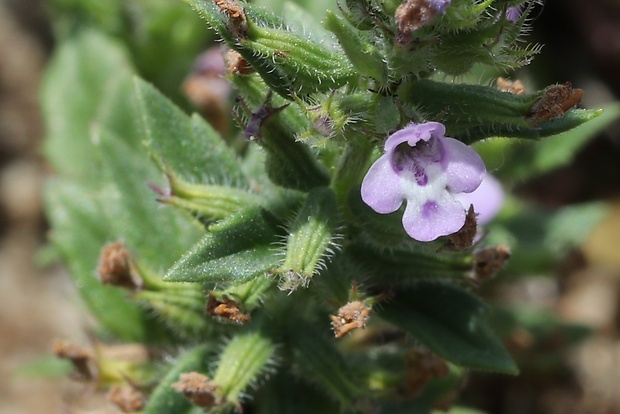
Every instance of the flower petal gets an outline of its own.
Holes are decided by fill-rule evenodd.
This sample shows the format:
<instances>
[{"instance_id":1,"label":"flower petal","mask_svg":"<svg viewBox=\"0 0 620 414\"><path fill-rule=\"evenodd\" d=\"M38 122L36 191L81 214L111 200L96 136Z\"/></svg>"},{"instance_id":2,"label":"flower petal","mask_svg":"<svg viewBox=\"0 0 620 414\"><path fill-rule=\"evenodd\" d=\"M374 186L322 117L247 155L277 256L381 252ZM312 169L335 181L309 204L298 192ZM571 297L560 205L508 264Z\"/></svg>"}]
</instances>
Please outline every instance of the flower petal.
<instances>
[{"instance_id":1,"label":"flower petal","mask_svg":"<svg viewBox=\"0 0 620 414\"><path fill-rule=\"evenodd\" d=\"M363 180L361 188L361 196L363 201L375 211L381 214L387 214L396 211L402 204L404 198L400 188L400 177L397 175L392 167L390 158L391 152L380 157L371 167Z\"/></svg>"},{"instance_id":2,"label":"flower petal","mask_svg":"<svg viewBox=\"0 0 620 414\"><path fill-rule=\"evenodd\" d=\"M453 193L470 192L474 191L481 183L486 172L486 168L482 159L475 151L465 144L453 138L446 137L442 141L444 152L443 163L447 177L448 190Z\"/></svg>"},{"instance_id":3,"label":"flower petal","mask_svg":"<svg viewBox=\"0 0 620 414\"><path fill-rule=\"evenodd\" d=\"M490 174L486 174L480 186L474 191L470 193L465 193L455 194L455 199L461 203L466 210L472 203L477 214L477 220L479 224L483 224L487 223L498 213L502 206L504 201L504 193L500 182Z\"/></svg>"},{"instance_id":4,"label":"flower petal","mask_svg":"<svg viewBox=\"0 0 620 414\"><path fill-rule=\"evenodd\" d=\"M404 228L408 235L416 240L426 242L435 240L439 237L455 233L462 227L465 221L466 213L461 203L453 199L447 192L440 200L428 200L424 205L420 206L412 203L408 203L405 209L402 220Z\"/></svg>"},{"instance_id":5,"label":"flower petal","mask_svg":"<svg viewBox=\"0 0 620 414\"><path fill-rule=\"evenodd\" d=\"M410 123L402 129L389 136L384 145L384 150L386 153L390 153L394 151L398 145L407 142L409 146L413 147L420 140L428 141L432 136L444 138L445 132L445 128L443 124L436 122L429 122L421 124Z\"/></svg>"}]
</instances>

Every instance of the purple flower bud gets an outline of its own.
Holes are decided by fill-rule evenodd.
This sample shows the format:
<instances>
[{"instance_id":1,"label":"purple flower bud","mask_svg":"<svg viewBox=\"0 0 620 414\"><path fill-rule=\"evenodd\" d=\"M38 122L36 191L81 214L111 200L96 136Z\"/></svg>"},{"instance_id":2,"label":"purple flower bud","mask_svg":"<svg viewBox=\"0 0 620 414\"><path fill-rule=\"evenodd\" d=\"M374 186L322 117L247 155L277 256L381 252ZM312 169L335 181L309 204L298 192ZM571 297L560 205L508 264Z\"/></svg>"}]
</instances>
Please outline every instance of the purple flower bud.
<instances>
[{"instance_id":1,"label":"purple flower bud","mask_svg":"<svg viewBox=\"0 0 620 414\"><path fill-rule=\"evenodd\" d=\"M450 5L451 1L452 0L431 0L430 2L432 6L438 13L445 14L446 8Z\"/></svg>"},{"instance_id":2,"label":"purple flower bud","mask_svg":"<svg viewBox=\"0 0 620 414\"><path fill-rule=\"evenodd\" d=\"M471 193L479 187L486 173L484 163L478 154L469 147L456 139L445 137L445 127L436 121L422 124L410 124L390 136L385 143L384 149L385 153L371 166L362 183L361 194L363 201L379 214L387 214L398 210L405 200L406 205L402 220L405 231L414 239L421 241L431 241L443 236L455 233L464 225L468 205L464 205L455 197L461 193Z\"/></svg>"},{"instance_id":3,"label":"purple flower bud","mask_svg":"<svg viewBox=\"0 0 620 414\"><path fill-rule=\"evenodd\" d=\"M506 20L510 21L514 23L518 22L522 14L524 8L523 4L518 6L514 6L507 9L505 14Z\"/></svg>"}]
</instances>

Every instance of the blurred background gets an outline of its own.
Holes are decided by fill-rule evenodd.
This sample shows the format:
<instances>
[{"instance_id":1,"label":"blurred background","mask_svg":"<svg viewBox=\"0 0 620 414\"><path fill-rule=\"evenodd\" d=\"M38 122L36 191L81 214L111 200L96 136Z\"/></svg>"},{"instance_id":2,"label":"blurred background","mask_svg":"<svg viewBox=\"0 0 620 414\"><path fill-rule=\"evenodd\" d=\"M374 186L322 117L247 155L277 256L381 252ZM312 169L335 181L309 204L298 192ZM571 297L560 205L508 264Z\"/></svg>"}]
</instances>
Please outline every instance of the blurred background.
<instances>
[{"instance_id":1,"label":"blurred background","mask_svg":"<svg viewBox=\"0 0 620 414\"><path fill-rule=\"evenodd\" d=\"M620 413L620 262L620 124L617 120L584 144L569 164L514 183L512 191L548 215L567 207L601 202L605 207L604 214L581 233L582 237L567 251L554 258L544 274L513 277L507 269L503 283L492 283L480 291L488 300L524 304L541 311L502 335L524 372L517 378L483 373L472 375L462 391L462 402L488 413ZM43 376L54 338L64 338L87 344L90 322L62 265L51 263L45 248L47 225L42 209L41 192L45 176L50 173L39 149L45 132L38 104L40 82L47 62L53 52L58 30L51 4L58 10L71 1L0 0L0 378L0 414L89 412L96 413L112 412L93 391L64 377L54 377L54 363L49 360L50 374ZM531 90L566 81L585 91L582 107L597 108L620 100L620 0L550 0L535 10L532 35L526 41L545 45L541 53L527 69L515 75ZM169 93L180 95L183 74L191 71L190 61L177 61L176 66L167 72L169 76L156 82ZM83 411L69 411L68 401ZM540 322L541 313L554 323ZM145 63L138 67L148 77Z\"/></svg>"}]
</instances>

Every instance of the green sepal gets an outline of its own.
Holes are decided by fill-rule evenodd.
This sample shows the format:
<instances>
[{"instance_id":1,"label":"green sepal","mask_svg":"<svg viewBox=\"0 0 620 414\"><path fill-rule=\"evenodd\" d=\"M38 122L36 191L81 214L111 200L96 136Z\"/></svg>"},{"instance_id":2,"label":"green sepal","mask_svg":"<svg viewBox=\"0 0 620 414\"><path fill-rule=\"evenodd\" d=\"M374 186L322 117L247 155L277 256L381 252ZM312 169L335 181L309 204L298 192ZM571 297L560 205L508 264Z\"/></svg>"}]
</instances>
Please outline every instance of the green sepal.
<instances>
[{"instance_id":1,"label":"green sepal","mask_svg":"<svg viewBox=\"0 0 620 414\"><path fill-rule=\"evenodd\" d=\"M354 242L347 245L346 252L358 265L374 273L375 280L396 285L411 284L422 278L452 278L464 280L467 275L473 270L473 260L471 255L446 251L441 253L437 251L440 247L436 243L432 246L425 246L414 241L409 241L393 247L378 246L374 244L359 242Z\"/></svg>"},{"instance_id":2,"label":"green sepal","mask_svg":"<svg viewBox=\"0 0 620 414\"><path fill-rule=\"evenodd\" d=\"M238 90L240 94L249 105L256 110L265 104L266 100L266 93L269 89L263 80L258 76L251 75L249 76L234 76L230 75L229 79ZM278 96L273 96L270 98L272 107L282 109L277 111L277 115L278 123L285 127L294 134L300 131L304 131L310 127L310 124L306 114L299 108L295 105L287 105L287 100Z\"/></svg>"},{"instance_id":3,"label":"green sepal","mask_svg":"<svg viewBox=\"0 0 620 414\"><path fill-rule=\"evenodd\" d=\"M264 149L266 156L264 163L268 178L275 184L288 189L307 191L314 187L325 186L329 183L330 177L325 168L320 164L311 150L306 144L297 140L297 135L302 131L306 131L310 126L308 120L295 105L282 106L284 100L277 96L264 95L265 84L259 78L248 76L234 76L231 80L252 106L256 107L255 112L263 111L272 112L263 121L260 130L260 136L253 140Z\"/></svg>"},{"instance_id":4,"label":"green sepal","mask_svg":"<svg viewBox=\"0 0 620 414\"><path fill-rule=\"evenodd\" d=\"M336 195L338 204L345 205L349 197L352 197L351 193L356 193L359 200L359 185L367 168L370 157L372 154L374 145L364 137L355 137L347 142L346 146L341 154L331 185L332 189Z\"/></svg>"},{"instance_id":5,"label":"green sepal","mask_svg":"<svg viewBox=\"0 0 620 414\"><path fill-rule=\"evenodd\" d=\"M281 232L280 228L281 224L272 214L261 208L252 208L240 212L211 226L209 233L176 262L163 278L167 281L200 282L213 284L226 281L238 283L249 279L277 267L281 259L275 255L272 244L276 242Z\"/></svg>"},{"instance_id":6,"label":"green sepal","mask_svg":"<svg viewBox=\"0 0 620 414\"><path fill-rule=\"evenodd\" d=\"M317 92L327 92L345 85L356 77L348 61L343 55L322 46L301 35L281 28L283 24L278 24L275 17L270 18L263 12L247 3L243 5L247 33L235 33L229 26L228 20L213 2L204 0L185 0L203 16L207 22L226 42L231 49L238 51L259 74L270 88L283 97L292 99L293 94L303 96Z\"/></svg>"},{"instance_id":7,"label":"green sepal","mask_svg":"<svg viewBox=\"0 0 620 414\"><path fill-rule=\"evenodd\" d=\"M364 76L373 78L383 83L387 83L388 75L385 60L376 46L365 33L359 31L345 20L332 12L328 11L323 24L326 29L334 33L348 58L358 72Z\"/></svg>"},{"instance_id":8,"label":"green sepal","mask_svg":"<svg viewBox=\"0 0 620 414\"><path fill-rule=\"evenodd\" d=\"M180 356L177 359L164 376L150 395L147 403L142 412L144 414L156 414L169 413L188 414L193 408L191 402L182 394L172 388L172 384L178 381L180 374L191 372L203 372L207 370L211 361L208 357L214 353L214 347L210 344L204 344L185 352Z\"/></svg>"},{"instance_id":9,"label":"green sepal","mask_svg":"<svg viewBox=\"0 0 620 414\"><path fill-rule=\"evenodd\" d=\"M218 386L217 392L224 402L238 406L243 391L250 386L258 384L261 374L268 370L273 361L276 349L276 345L258 332L254 332L237 335L227 343L219 358L216 372L212 382Z\"/></svg>"},{"instance_id":10,"label":"green sepal","mask_svg":"<svg viewBox=\"0 0 620 414\"><path fill-rule=\"evenodd\" d=\"M273 183L286 188L307 191L315 187L325 186L329 184L330 177L327 171L316 159L307 145L296 140L294 133L283 122L279 113L267 120L263 128L263 138L258 142L267 153L266 166L267 174Z\"/></svg>"},{"instance_id":11,"label":"green sepal","mask_svg":"<svg viewBox=\"0 0 620 414\"><path fill-rule=\"evenodd\" d=\"M380 10L372 5L370 0L345 0L346 10L341 8L344 16L350 24L355 26L359 30L367 31L376 27L376 23L372 18L380 18L378 17ZM387 15L382 14L380 17L383 22L389 21ZM372 10L374 14L368 12Z\"/></svg>"},{"instance_id":12,"label":"green sepal","mask_svg":"<svg viewBox=\"0 0 620 414\"><path fill-rule=\"evenodd\" d=\"M466 26L462 29L445 31L440 37L441 41L438 46L434 48L430 62L435 68L449 75L458 76L470 71L474 64L478 63L490 66L497 65L507 66L509 68L515 68L522 65L526 57L537 53L538 49L534 48L521 51L522 56L521 60L511 57L509 52L503 49L509 49L509 42L514 35L513 32L519 33L519 28L514 25L508 26L506 22L498 19L491 23L489 21L479 22L479 14L485 12L478 7L474 8L468 5L465 14L470 14L468 22L460 17L450 22L446 21L445 25ZM486 1L486 5L481 3L481 8L488 7L490 1ZM448 18L452 13L447 13Z\"/></svg>"},{"instance_id":13,"label":"green sepal","mask_svg":"<svg viewBox=\"0 0 620 414\"><path fill-rule=\"evenodd\" d=\"M304 204L298 213L296 218L289 230L289 235L287 241L285 259L278 271L282 273L292 272L298 275L303 281L307 281L321 269L325 264L326 257L333 253L332 249L339 219L338 208L334 194L329 188L316 188L309 193Z\"/></svg>"},{"instance_id":14,"label":"green sepal","mask_svg":"<svg viewBox=\"0 0 620 414\"><path fill-rule=\"evenodd\" d=\"M428 120L435 120L442 123L446 126L448 134L458 138L467 137L470 130L481 127L494 126L502 124L514 127L530 127L525 118L528 111L540 97L542 93L522 95L513 95L487 86L460 84L450 84L424 79L405 83L398 89L398 96L405 102L416 106L419 112L425 114Z\"/></svg>"},{"instance_id":15,"label":"green sepal","mask_svg":"<svg viewBox=\"0 0 620 414\"><path fill-rule=\"evenodd\" d=\"M248 19L248 37L237 39L239 45L237 49L242 55L257 71L269 87L283 97L291 99L293 95L302 96L319 92L328 92L343 86L354 80L357 76L350 63L343 54L328 49L317 43L310 41L307 37L286 30L259 26Z\"/></svg>"},{"instance_id":16,"label":"green sepal","mask_svg":"<svg viewBox=\"0 0 620 414\"><path fill-rule=\"evenodd\" d=\"M570 130L588 122L599 116L603 113L603 109L570 109L561 116L538 123L532 127L521 127L517 126L513 128L509 125L498 125L495 127L478 127L468 132L471 140L479 140L491 136L520 138L531 139L535 140L556 135Z\"/></svg>"},{"instance_id":17,"label":"green sepal","mask_svg":"<svg viewBox=\"0 0 620 414\"><path fill-rule=\"evenodd\" d=\"M449 84L425 79L403 83L398 91L399 98L414 107L428 120L434 120L442 123L446 126L447 134L469 144L482 139L495 136L536 139L556 134L573 128L599 115L600 110L585 110L575 109L569 110L562 116L540 122L528 121L528 113L545 91L528 94L516 95L479 85Z\"/></svg>"},{"instance_id":18,"label":"green sepal","mask_svg":"<svg viewBox=\"0 0 620 414\"><path fill-rule=\"evenodd\" d=\"M404 229L402 222L402 213L400 210L396 212L388 214L378 214L367 205L361 198L360 188L359 185L348 193L347 202L347 210L356 223L360 223L359 227L361 231L371 237L371 239L380 245L393 245L410 239Z\"/></svg>"},{"instance_id":19,"label":"green sepal","mask_svg":"<svg viewBox=\"0 0 620 414\"><path fill-rule=\"evenodd\" d=\"M229 297L242 306L244 310L248 312L260 306L266 293L274 284L274 279L269 277L257 277L247 282L232 286L222 291L218 291L212 292L221 297Z\"/></svg>"},{"instance_id":20,"label":"green sepal","mask_svg":"<svg viewBox=\"0 0 620 414\"><path fill-rule=\"evenodd\" d=\"M241 209L256 205L260 202L260 197L245 190L229 186L217 185L196 184L183 180L176 176L172 172L168 174L171 196L164 195L159 201L182 208L201 218L212 219L216 220L225 218L235 213Z\"/></svg>"},{"instance_id":21,"label":"green sepal","mask_svg":"<svg viewBox=\"0 0 620 414\"><path fill-rule=\"evenodd\" d=\"M188 286L184 286L185 289L175 289L160 291L143 290L134 294L132 298L143 306L155 313L175 335L185 338L194 338L198 335L203 336L207 335L209 326L208 320L205 316L204 310L205 306L205 295L200 288Z\"/></svg>"},{"instance_id":22,"label":"green sepal","mask_svg":"<svg viewBox=\"0 0 620 414\"><path fill-rule=\"evenodd\" d=\"M458 287L445 283L422 280L415 285L396 292L394 296L375 308L376 314L411 334L423 344L443 358L459 366L473 369L500 372L514 375L518 373L518 368L500 341L491 331L487 323L488 307L476 297Z\"/></svg>"}]
</instances>

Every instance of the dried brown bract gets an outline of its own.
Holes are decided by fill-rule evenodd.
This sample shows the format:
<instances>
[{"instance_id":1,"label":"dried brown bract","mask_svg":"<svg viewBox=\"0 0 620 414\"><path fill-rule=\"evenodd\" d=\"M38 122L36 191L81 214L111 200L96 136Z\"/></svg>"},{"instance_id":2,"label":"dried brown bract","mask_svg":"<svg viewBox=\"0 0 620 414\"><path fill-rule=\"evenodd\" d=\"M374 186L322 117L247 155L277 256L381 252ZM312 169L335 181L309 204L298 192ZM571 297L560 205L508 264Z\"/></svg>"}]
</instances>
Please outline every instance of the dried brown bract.
<instances>
[{"instance_id":1,"label":"dried brown bract","mask_svg":"<svg viewBox=\"0 0 620 414\"><path fill-rule=\"evenodd\" d=\"M145 397L133 384L126 384L122 386L118 384L114 384L108 392L107 399L125 413L132 413L140 411L144 408L145 402Z\"/></svg>"},{"instance_id":2,"label":"dried brown bract","mask_svg":"<svg viewBox=\"0 0 620 414\"><path fill-rule=\"evenodd\" d=\"M405 379L405 391L408 396L413 397L419 395L428 381L432 379L446 376L449 372L449 368L446 362L435 354L427 350L418 348L414 348L405 354L405 364L406 368Z\"/></svg>"},{"instance_id":3,"label":"dried brown bract","mask_svg":"<svg viewBox=\"0 0 620 414\"><path fill-rule=\"evenodd\" d=\"M69 341L61 340L55 340L53 344L53 354L59 358L69 360L72 364L74 368L73 377L78 380L88 382L96 380L98 374L94 355L87 349Z\"/></svg>"},{"instance_id":4,"label":"dried brown bract","mask_svg":"<svg viewBox=\"0 0 620 414\"><path fill-rule=\"evenodd\" d=\"M359 328L365 328L367 320L371 311L371 307L361 301L352 301L339 308L337 315L330 315L330 317L336 338L340 338L352 331Z\"/></svg>"},{"instance_id":5,"label":"dried brown bract","mask_svg":"<svg viewBox=\"0 0 620 414\"><path fill-rule=\"evenodd\" d=\"M206 308L206 313L221 320L238 324L243 324L249 322L252 318L247 314L243 313L238 303L231 299L225 297L221 298L217 298L211 293L209 293Z\"/></svg>"},{"instance_id":6,"label":"dried brown bract","mask_svg":"<svg viewBox=\"0 0 620 414\"><path fill-rule=\"evenodd\" d=\"M511 253L508 246L501 244L497 246L480 250L474 253L474 257L475 263L470 277L472 281L477 283L486 281L492 279L505 265L510 257Z\"/></svg>"},{"instance_id":7,"label":"dried brown bract","mask_svg":"<svg viewBox=\"0 0 620 414\"><path fill-rule=\"evenodd\" d=\"M498 90L509 93L514 95L518 95L526 93L526 89L520 80L511 81L502 77L498 77L496 81L496 86Z\"/></svg>"},{"instance_id":8,"label":"dried brown bract","mask_svg":"<svg viewBox=\"0 0 620 414\"><path fill-rule=\"evenodd\" d=\"M217 385L211 382L207 376L196 372L191 372L189 373L180 374L180 381L176 382L171 385L174 390L181 393L194 404L200 407L206 408L210 408L220 404L222 399L216 393L217 389Z\"/></svg>"},{"instance_id":9,"label":"dried brown bract","mask_svg":"<svg viewBox=\"0 0 620 414\"><path fill-rule=\"evenodd\" d=\"M219 10L227 16L229 20L229 25L228 29L236 38L245 38L247 35L247 23L244 8L235 0L213 0Z\"/></svg>"},{"instance_id":10,"label":"dried brown bract","mask_svg":"<svg viewBox=\"0 0 620 414\"><path fill-rule=\"evenodd\" d=\"M109 244L104 247L100 255L97 272L102 283L126 288L135 291L141 289L143 283L134 266L129 250L124 245L121 241Z\"/></svg>"},{"instance_id":11,"label":"dried brown bract","mask_svg":"<svg viewBox=\"0 0 620 414\"><path fill-rule=\"evenodd\" d=\"M580 89L573 89L571 84L568 82L563 84L552 85L544 89L542 97L529 109L527 117L528 121L535 123L544 121L561 116L568 110L580 103L584 92Z\"/></svg>"},{"instance_id":12,"label":"dried brown bract","mask_svg":"<svg viewBox=\"0 0 620 414\"><path fill-rule=\"evenodd\" d=\"M446 247L452 250L456 250L458 251L466 249L472 246L477 232L477 221L476 217L477 215L474 210L474 206L470 204L463 227L455 233L449 236L449 240Z\"/></svg>"}]
</instances>

